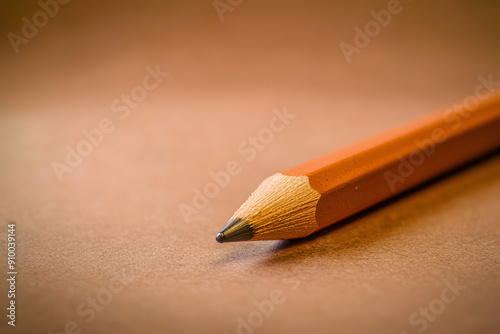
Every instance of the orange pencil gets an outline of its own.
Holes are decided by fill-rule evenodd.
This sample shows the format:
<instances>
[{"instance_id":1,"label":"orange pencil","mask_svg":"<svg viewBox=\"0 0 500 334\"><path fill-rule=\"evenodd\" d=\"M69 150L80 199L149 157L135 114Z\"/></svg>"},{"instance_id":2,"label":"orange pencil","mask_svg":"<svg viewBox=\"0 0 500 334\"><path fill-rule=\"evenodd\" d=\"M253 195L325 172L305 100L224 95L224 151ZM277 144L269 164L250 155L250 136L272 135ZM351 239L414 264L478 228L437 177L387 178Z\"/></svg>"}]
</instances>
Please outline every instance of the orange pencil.
<instances>
[{"instance_id":1,"label":"orange pencil","mask_svg":"<svg viewBox=\"0 0 500 334\"><path fill-rule=\"evenodd\" d=\"M228 223L217 235L217 242L288 239L304 237L441 174L500 147L500 95L494 95L480 102L477 98L474 106L451 109L433 114L399 128L343 149L333 152L271 176L264 180L248 199L234 214Z\"/></svg>"}]
</instances>

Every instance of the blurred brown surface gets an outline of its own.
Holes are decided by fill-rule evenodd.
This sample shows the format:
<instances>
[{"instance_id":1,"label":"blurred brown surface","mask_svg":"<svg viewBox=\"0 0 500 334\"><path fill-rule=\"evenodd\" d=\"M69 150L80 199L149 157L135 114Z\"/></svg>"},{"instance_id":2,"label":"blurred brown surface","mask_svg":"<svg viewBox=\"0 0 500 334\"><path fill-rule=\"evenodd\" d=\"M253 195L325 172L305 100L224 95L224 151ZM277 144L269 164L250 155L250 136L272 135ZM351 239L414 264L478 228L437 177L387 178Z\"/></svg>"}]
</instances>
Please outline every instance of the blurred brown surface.
<instances>
[{"instance_id":1,"label":"blurred brown surface","mask_svg":"<svg viewBox=\"0 0 500 334\"><path fill-rule=\"evenodd\" d=\"M0 57L0 238L2 278L7 276L6 255L7 222L17 223L18 268L16 329L6 324L7 283L0 280L1 333L159 333L490 333L499 331L500 284L499 238L500 156L493 157L340 226L300 242L215 243L215 234L258 184L273 173L459 101L475 92L479 76L500 80L500 4L496 1L402 1L402 9L348 64L338 44L353 43L355 26L362 27L373 19L369 11L387 9L386 0L350 4L338 1L244 1L226 13L222 22L211 1L153 1L109 3L75 1L64 5L16 54L8 38L9 31L20 35L24 16L30 19L41 9L38 3L2 1ZM178 210L182 203L192 207L195 192L213 181L209 173L223 170L234 159L242 170L186 221ZM59 180L52 166L55 161L64 165L68 146L74 149L86 138L82 131L96 129L107 118L111 129L80 163ZM126 115L123 103L111 107L115 100L141 86L149 68L170 73ZM257 136L280 109L296 116L271 140L252 152L248 136ZM242 318L256 327L238 328ZM459 284L459 290L447 288L448 284ZM269 308L259 312L256 303Z\"/></svg>"}]
</instances>

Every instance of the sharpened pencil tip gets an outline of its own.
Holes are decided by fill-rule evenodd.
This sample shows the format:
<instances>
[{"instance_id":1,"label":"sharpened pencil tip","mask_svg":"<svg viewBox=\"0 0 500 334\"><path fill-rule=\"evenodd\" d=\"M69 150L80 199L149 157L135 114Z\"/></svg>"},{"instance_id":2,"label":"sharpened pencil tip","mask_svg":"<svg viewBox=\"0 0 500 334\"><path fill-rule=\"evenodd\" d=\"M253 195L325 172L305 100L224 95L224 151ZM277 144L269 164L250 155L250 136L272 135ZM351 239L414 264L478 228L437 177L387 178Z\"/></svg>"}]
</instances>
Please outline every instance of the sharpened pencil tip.
<instances>
[{"instance_id":1,"label":"sharpened pencil tip","mask_svg":"<svg viewBox=\"0 0 500 334\"><path fill-rule=\"evenodd\" d=\"M223 243L225 240L226 239L224 233L218 233L216 237L216 241L220 243Z\"/></svg>"},{"instance_id":2,"label":"sharpened pencil tip","mask_svg":"<svg viewBox=\"0 0 500 334\"><path fill-rule=\"evenodd\" d=\"M245 241L249 240L253 237L255 232L254 229L248 221L244 219L240 218L236 218L230 220L224 228L218 233L216 237L216 241L220 243L226 242L239 241Z\"/></svg>"}]
</instances>

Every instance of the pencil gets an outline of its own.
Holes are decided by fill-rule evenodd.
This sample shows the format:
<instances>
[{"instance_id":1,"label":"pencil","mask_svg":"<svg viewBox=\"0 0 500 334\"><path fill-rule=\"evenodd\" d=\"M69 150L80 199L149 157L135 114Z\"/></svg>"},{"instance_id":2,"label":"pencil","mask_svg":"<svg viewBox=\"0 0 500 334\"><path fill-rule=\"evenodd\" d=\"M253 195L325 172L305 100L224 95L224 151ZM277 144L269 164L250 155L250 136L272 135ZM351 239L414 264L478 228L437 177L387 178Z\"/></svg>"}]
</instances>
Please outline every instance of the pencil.
<instances>
[{"instance_id":1,"label":"pencil","mask_svg":"<svg viewBox=\"0 0 500 334\"><path fill-rule=\"evenodd\" d=\"M268 177L259 186L234 214L226 225L215 237L218 242L290 239L304 237L431 179L443 173L494 150L500 146L500 95L496 94L481 101L477 98L464 105L432 114L406 125L337 151L330 153Z\"/></svg>"}]
</instances>

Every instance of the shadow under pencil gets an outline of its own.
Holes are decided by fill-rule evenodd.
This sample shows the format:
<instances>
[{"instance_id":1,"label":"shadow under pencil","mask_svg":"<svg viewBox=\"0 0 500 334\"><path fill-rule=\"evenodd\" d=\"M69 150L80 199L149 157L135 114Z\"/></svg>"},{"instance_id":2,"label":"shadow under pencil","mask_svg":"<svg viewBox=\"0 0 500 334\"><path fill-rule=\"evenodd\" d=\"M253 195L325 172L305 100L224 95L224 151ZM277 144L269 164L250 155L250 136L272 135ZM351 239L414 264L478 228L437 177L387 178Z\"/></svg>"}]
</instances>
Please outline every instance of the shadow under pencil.
<instances>
[{"instance_id":1,"label":"shadow under pencil","mask_svg":"<svg viewBox=\"0 0 500 334\"><path fill-rule=\"evenodd\" d=\"M275 253L304 244L309 243L321 237L332 233L341 229L351 223L357 221L370 215L401 200L401 199L409 197L446 179L450 178L466 171L478 165L494 159L496 157L500 156L500 148L499 148L491 152L480 157L465 163L457 167L431 179L395 196L374 205L349 217L342 220L304 238L285 240L280 241L274 249Z\"/></svg>"}]
</instances>

